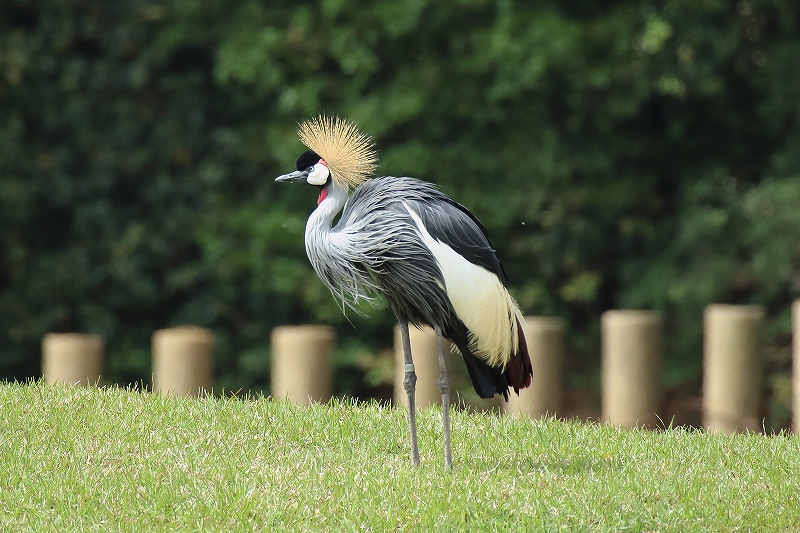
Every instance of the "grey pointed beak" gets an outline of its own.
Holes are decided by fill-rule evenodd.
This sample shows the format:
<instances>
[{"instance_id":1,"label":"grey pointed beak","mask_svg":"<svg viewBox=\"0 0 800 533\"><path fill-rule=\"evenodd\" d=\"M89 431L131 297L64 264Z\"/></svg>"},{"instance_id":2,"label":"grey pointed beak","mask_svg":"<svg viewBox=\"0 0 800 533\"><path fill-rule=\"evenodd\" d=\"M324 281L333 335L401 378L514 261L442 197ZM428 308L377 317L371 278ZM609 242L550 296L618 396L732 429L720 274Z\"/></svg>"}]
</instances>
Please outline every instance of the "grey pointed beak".
<instances>
[{"instance_id":1,"label":"grey pointed beak","mask_svg":"<svg viewBox=\"0 0 800 533\"><path fill-rule=\"evenodd\" d=\"M279 176L274 180L277 182L300 183L305 183L309 172L309 170L305 170L303 171L297 171Z\"/></svg>"}]
</instances>

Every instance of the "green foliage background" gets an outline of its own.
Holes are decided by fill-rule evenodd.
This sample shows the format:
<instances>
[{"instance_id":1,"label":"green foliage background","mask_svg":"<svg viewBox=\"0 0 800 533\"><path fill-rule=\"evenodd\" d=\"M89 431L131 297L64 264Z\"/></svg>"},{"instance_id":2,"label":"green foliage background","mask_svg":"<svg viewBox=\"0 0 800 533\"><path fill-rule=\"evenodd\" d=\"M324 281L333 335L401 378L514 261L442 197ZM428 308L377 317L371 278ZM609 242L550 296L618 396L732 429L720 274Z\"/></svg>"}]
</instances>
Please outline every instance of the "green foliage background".
<instances>
[{"instance_id":1,"label":"green foliage background","mask_svg":"<svg viewBox=\"0 0 800 533\"><path fill-rule=\"evenodd\" d=\"M149 337L154 329L185 322L210 327L218 334L218 386L258 390L267 386L269 330L283 323L322 322L336 325L342 340L339 392L362 394L369 385L361 355L389 347L393 317L382 308L369 320L343 316L304 258L302 230L316 194L308 188L275 185L272 178L290 169L302 148L295 134L297 122L321 111L348 117L377 138L382 174L409 175L435 182L484 221L512 279L512 291L527 314L553 314L567 318L570 383L585 386L597 384L599 315L609 308L658 308L668 320L666 385L692 384L701 369L701 311L709 302L757 303L768 309L767 340L774 425L782 424L788 408L790 305L800 289L800 6L791 0L546 1L474 0L383 2L344 0L259 2L11 0L0 3L0 375L14 380L38 374L40 337L48 331L91 331L108 338L107 379L119 382L149 381Z\"/></svg>"}]
</instances>

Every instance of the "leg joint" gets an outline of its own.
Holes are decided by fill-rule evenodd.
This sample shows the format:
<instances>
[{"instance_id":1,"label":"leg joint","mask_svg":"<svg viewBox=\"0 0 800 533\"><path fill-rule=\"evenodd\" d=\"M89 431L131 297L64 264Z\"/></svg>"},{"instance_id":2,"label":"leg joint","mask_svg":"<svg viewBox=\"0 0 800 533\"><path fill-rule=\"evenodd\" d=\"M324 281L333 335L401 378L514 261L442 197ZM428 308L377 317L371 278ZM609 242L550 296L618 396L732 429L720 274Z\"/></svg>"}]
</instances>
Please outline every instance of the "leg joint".
<instances>
[{"instance_id":1,"label":"leg joint","mask_svg":"<svg viewBox=\"0 0 800 533\"><path fill-rule=\"evenodd\" d=\"M443 372L440 376L437 382L438 387L441 394L444 394L449 391L451 383L449 373Z\"/></svg>"},{"instance_id":2,"label":"leg joint","mask_svg":"<svg viewBox=\"0 0 800 533\"><path fill-rule=\"evenodd\" d=\"M414 390L417 380L416 374L413 369L409 371L406 371L403 383L405 390L409 394Z\"/></svg>"}]
</instances>

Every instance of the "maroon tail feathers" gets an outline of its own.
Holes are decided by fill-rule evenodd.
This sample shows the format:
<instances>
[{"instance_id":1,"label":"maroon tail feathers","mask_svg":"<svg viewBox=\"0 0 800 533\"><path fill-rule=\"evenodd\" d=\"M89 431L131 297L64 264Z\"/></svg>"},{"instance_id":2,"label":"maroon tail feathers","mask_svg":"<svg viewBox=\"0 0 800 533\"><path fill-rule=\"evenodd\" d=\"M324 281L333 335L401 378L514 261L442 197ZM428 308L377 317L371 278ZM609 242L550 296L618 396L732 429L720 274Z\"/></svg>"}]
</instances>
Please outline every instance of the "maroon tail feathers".
<instances>
[{"instance_id":1,"label":"maroon tail feathers","mask_svg":"<svg viewBox=\"0 0 800 533\"><path fill-rule=\"evenodd\" d=\"M526 340L522 326L517 319L518 345L516 352L510 358L506 366L505 373L509 385L519 396L519 390L530 386L533 378L533 371Z\"/></svg>"}]
</instances>

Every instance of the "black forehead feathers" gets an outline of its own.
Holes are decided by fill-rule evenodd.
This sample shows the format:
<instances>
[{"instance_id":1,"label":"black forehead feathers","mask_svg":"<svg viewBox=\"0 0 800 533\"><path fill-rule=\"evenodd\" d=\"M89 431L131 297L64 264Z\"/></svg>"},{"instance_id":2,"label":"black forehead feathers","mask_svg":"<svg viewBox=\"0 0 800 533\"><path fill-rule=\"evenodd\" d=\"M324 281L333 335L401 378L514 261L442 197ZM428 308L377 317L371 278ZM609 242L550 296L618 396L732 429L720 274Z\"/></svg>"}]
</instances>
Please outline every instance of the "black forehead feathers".
<instances>
[{"instance_id":1,"label":"black forehead feathers","mask_svg":"<svg viewBox=\"0 0 800 533\"><path fill-rule=\"evenodd\" d=\"M320 156L313 151L309 150L299 156L296 162L296 170L302 171L315 164L321 159Z\"/></svg>"}]
</instances>

